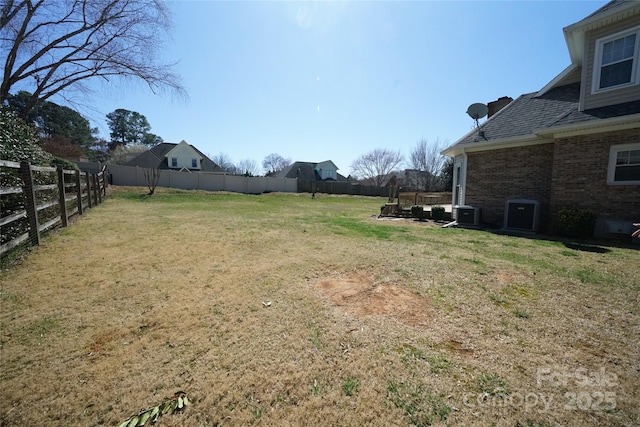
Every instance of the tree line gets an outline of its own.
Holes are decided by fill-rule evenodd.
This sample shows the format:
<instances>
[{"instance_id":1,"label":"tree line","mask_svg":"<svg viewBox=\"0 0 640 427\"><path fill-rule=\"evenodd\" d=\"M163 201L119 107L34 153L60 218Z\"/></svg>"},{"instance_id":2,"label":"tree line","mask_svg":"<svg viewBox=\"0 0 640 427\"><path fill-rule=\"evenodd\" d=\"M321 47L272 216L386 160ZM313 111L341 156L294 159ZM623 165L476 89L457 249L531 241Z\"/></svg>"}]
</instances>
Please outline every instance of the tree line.
<instances>
[{"instance_id":1,"label":"tree line","mask_svg":"<svg viewBox=\"0 0 640 427\"><path fill-rule=\"evenodd\" d=\"M132 157L164 142L162 137L151 132L151 126L144 114L120 108L106 115L106 122L109 129L109 141L99 137L97 128L91 126L89 120L72 108L59 105L51 101L41 100L30 110L27 106L32 94L20 90L16 95L9 94L4 105L14 111L35 129L42 149L60 158L83 157L96 161L123 164ZM407 162L400 152L387 149L375 149L363 154L351 163L352 179L377 187L385 186L391 177L395 175L405 187L420 191L437 191L451 188L453 164L439 153L446 147L439 139L432 143L422 137L410 152ZM268 154L261 163L262 171L256 161L248 158L235 162L224 152L207 156L230 174L250 176L269 175L282 171L292 163L291 159L276 153Z\"/></svg>"},{"instance_id":2,"label":"tree line","mask_svg":"<svg viewBox=\"0 0 640 427\"><path fill-rule=\"evenodd\" d=\"M72 108L59 105L51 101L41 100L32 108L27 107L32 95L24 90L14 94L9 94L4 103L6 107L12 110L35 128L41 148L57 157L66 158L86 157L93 161L123 164L130 158L164 142L162 137L151 132L151 126L147 118L141 113L120 108L106 115L106 122L109 129L109 140L99 137L97 128L91 126L89 120ZM351 179L361 181L369 185L380 187L385 186L391 177L395 175L406 186L419 191L437 191L451 188L453 163L440 154L446 145L437 140L431 144L426 138L420 138L406 160L400 151L378 148L363 154L351 163ZM291 159L276 153L267 154L261 163L262 171L256 161L248 158L235 162L224 152L207 156L230 174L250 176L271 175L284 170L292 163Z\"/></svg>"},{"instance_id":3,"label":"tree line","mask_svg":"<svg viewBox=\"0 0 640 427\"><path fill-rule=\"evenodd\" d=\"M440 152L445 149L447 144L437 139L432 143L423 137L418 140L410 152L408 162L401 152L383 148L374 149L360 156L351 163L352 178L359 180L369 185L380 187L386 186L392 180L405 189L415 191L447 191L452 188L453 176L453 160L441 155Z\"/></svg>"},{"instance_id":4,"label":"tree line","mask_svg":"<svg viewBox=\"0 0 640 427\"><path fill-rule=\"evenodd\" d=\"M186 92L174 70L174 64L159 63L157 58L172 27L171 18L165 2L157 0L80 0L60 1L38 0L5 0L0 3L0 62L4 71L0 85L0 108L8 108L33 127L41 148L59 157L87 157L91 160L118 162L163 142L162 137L151 132L151 125L142 113L121 108L107 114L106 121L110 131L108 140L99 136L96 128L76 110L52 102L53 97L67 100L72 98L71 93L91 96L91 83L97 80L111 84L121 80L135 80L143 82L154 92L167 90L180 96L186 96ZM402 172L397 169L405 163L402 154L388 149L376 149L362 155L351 163L352 178L377 186L384 186L393 175L401 173L400 180L420 190L428 191L441 188L452 172L452 164L439 155L442 147L438 141L430 145L423 137L410 154L407 164L410 168ZM257 162L248 158L235 163L223 152L210 158L230 173L256 176L261 173ZM268 175L284 170L292 160L272 152L261 163L263 173Z\"/></svg>"}]
</instances>

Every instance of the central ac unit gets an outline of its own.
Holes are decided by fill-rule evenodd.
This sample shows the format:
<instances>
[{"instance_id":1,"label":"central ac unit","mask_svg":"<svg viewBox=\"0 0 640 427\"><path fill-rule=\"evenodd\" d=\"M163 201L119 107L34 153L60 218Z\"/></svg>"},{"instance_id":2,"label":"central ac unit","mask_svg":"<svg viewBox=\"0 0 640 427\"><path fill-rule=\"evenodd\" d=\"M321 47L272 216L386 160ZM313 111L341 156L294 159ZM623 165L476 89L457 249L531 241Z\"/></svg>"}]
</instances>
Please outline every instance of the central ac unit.
<instances>
[{"instance_id":1,"label":"central ac unit","mask_svg":"<svg viewBox=\"0 0 640 427\"><path fill-rule=\"evenodd\" d=\"M480 207L468 206L458 206L456 209L456 221L459 225L478 226L480 225L481 209Z\"/></svg>"},{"instance_id":2,"label":"central ac unit","mask_svg":"<svg viewBox=\"0 0 640 427\"><path fill-rule=\"evenodd\" d=\"M536 200L519 199L506 200L505 207L504 228L509 229L520 230L534 232L538 231L540 219L540 202Z\"/></svg>"}]
</instances>

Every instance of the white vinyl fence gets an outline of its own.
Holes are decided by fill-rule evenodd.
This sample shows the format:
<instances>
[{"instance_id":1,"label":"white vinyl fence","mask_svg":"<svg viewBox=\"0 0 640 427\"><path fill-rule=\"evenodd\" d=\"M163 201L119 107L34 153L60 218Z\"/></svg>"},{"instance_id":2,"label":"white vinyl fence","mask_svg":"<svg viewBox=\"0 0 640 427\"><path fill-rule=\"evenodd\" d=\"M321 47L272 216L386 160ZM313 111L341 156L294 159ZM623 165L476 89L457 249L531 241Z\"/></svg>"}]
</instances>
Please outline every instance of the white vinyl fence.
<instances>
[{"instance_id":1,"label":"white vinyl fence","mask_svg":"<svg viewBox=\"0 0 640 427\"><path fill-rule=\"evenodd\" d=\"M215 173L162 170L157 187L179 188L192 190L197 189L211 191L226 191L250 194L257 194L267 192L297 192L298 186L296 178L252 177L219 174ZM132 186L146 186L143 168L137 167L114 165L109 165L108 169L113 185Z\"/></svg>"}]
</instances>

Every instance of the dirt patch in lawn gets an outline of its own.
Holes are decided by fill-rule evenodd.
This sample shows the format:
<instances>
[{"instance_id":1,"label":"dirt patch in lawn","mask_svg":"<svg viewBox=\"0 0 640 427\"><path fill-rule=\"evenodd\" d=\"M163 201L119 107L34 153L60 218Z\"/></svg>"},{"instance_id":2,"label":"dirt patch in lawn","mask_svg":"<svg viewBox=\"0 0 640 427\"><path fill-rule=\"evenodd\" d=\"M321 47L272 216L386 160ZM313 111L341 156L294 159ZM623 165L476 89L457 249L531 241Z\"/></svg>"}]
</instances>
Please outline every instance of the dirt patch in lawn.
<instances>
[{"instance_id":1,"label":"dirt patch in lawn","mask_svg":"<svg viewBox=\"0 0 640 427\"><path fill-rule=\"evenodd\" d=\"M393 317L403 323L414 327L426 325L431 315L431 305L427 298L418 295L408 289L392 284L375 284L371 278L365 273L352 273L344 277L325 279L316 283L316 287L321 293L342 310L350 314L358 316L365 316L380 315Z\"/></svg>"}]
</instances>

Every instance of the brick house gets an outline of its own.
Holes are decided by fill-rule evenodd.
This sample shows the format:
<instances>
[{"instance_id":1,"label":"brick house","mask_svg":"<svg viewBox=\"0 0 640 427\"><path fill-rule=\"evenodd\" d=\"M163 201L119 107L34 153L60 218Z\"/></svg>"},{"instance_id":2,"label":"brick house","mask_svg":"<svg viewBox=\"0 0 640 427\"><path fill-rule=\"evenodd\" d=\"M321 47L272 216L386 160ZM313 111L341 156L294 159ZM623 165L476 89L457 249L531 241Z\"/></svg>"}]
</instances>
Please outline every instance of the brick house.
<instances>
[{"instance_id":1,"label":"brick house","mask_svg":"<svg viewBox=\"0 0 640 427\"><path fill-rule=\"evenodd\" d=\"M598 217L594 233L598 238L632 233L632 222L640 222L640 2L613 0L578 23L563 28L572 63L541 90L523 95L514 100L500 98L499 106L489 104L489 118L441 153L454 159L453 205L481 208L482 221L490 226L519 229L518 222L511 222L519 214L515 209L528 209L527 215L535 213L535 220L522 227L534 231L554 232L554 219L563 207L574 207L596 211Z\"/></svg>"}]
</instances>

